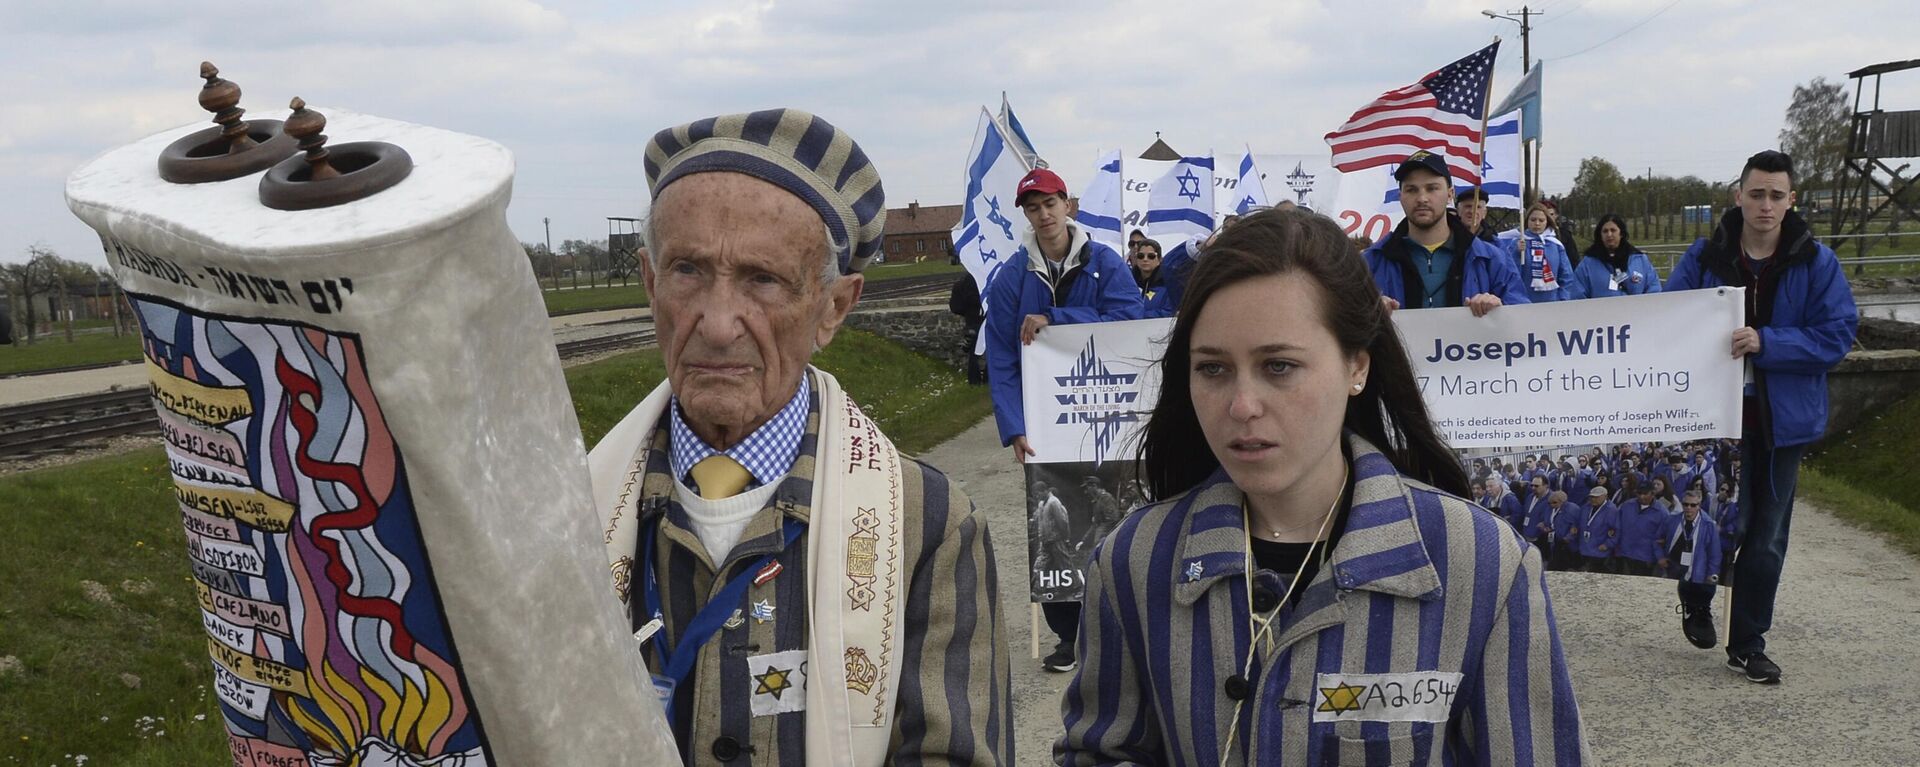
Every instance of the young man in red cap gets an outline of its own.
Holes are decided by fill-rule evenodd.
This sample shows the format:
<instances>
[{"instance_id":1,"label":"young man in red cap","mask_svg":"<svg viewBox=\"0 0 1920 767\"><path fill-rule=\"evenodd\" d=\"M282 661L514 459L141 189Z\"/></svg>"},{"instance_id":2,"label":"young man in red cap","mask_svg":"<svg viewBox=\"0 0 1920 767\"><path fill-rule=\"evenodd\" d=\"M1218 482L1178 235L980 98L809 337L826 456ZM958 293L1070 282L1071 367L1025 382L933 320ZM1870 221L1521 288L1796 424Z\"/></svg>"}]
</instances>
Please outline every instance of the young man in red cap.
<instances>
[{"instance_id":1,"label":"young man in red cap","mask_svg":"<svg viewBox=\"0 0 1920 767\"><path fill-rule=\"evenodd\" d=\"M1049 169L1034 169L1017 185L1016 200L1030 226L1012 260L987 287L986 352L994 411L1003 445L1010 445L1018 463L1036 454L1027 443L1022 394L1020 350L1050 325L1138 319L1144 316L1143 297L1124 259L1110 247L1096 242L1075 224L1065 182ZM1073 670L1080 608L1078 602L1044 603L1046 621L1060 640L1043 663L1048 670L1062 672Z\"/></svg>"}]
</instances>

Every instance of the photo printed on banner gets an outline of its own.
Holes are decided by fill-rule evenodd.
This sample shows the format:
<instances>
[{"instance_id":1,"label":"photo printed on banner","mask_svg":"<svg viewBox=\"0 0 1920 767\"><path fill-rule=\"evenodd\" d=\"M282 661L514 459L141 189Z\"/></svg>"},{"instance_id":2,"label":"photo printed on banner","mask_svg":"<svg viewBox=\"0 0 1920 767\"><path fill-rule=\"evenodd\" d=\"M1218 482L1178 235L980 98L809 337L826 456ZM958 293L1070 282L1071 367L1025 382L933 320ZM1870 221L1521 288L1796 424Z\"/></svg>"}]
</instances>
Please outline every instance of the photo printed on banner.
<instances>
[{"instance_id":1,"label":"photo printed on banner","mask_svg":"<svg viewBox=\"0 0 1920 767\"><path fill-rule=\"evenodd\" d=\"M1741 460L1738 440L1714 439L1674 443L1612 443L1596 445L1474 449L1457 451L1472 486L1471 499L1508 522L1539 549L1548 569L1655 577L1731 586L1732 562L1744 524L1740 501Z\"/></svg>"},{"instance_id":2,"label":"photo printed on banner","mask_svg":"<svg viewBox=\"0 0 1920 767\"><path fill-rule=\"evenodd\" d=\"M1026 464L1031 601L1038 603L1079 601L1084 588L1084 570L1093 549L1129 511L1143 504L1144 490L1135 475L1136 462L1130 461Z\"/></svg>"},{"instance_id":3,"label":"photo printed on banner","mask_svg":"<svg viewBox=\"0 0 1920 767\"><path fill-rule=\"evenodd\" d=\"M295 323L214 316L151 297L131 296L143 332L143 347L206 630L214 683L235 764L460 764L475 767L492 761L431 572L400 447L390 432L370 382L359 337Z\"/></svg>"}]
</instances>

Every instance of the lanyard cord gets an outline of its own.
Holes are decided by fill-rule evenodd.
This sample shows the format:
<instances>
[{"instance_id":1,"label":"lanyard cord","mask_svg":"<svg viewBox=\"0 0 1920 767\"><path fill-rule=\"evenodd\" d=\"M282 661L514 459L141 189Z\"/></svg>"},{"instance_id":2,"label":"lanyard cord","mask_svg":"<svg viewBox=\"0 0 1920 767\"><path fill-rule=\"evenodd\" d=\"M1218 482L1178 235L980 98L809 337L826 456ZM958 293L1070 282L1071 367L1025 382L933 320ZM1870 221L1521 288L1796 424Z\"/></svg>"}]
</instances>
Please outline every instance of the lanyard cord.
<instances>
[{"instance_id":1,"label":"lanyard cord","mask_svg":"<svg viewBox=\"0 0 1920 767\"><path fill-rule=\"evenodd\" d=\"M1243 523L1246 535L1243 539L1244 575L1246 582L1249 628L1252 638L1240 676L1248 681L1249 689L1247 697L1253 697L1256 691L1249 676L1253 662L1271 631L1279 612L1285 609L1294 594L1308 563L1318 548L1322 558L1319 564L1323 567L1329 546L1321 547L1333 519L1343 497L1351 468L1343 463L1343 475L1340 492L1324 515L1316 536L1290 581L1286 592L1271 613L1263 617L1256 614L1252 604L1253 581L1255 572L1252 560L1250 514L1244 495L1242 501ZM1245 702L1244 698L1235 702L1231 715L1229 731L1221 752L1221 767L1225 767L1231 757L1236 740L1240 714Z\"/></svg>"},{"instance_id":2,"label":"lanyard cord","mask_svg":"<svg viewBox=\"0 0 1920 767\"><path fill-rule=\"evenodd\" d=\"M664 514L648 527L641 551L644 582L644 608L652 619L664 622L652 637L665 676L673 681L676 687L684 683L701 649L717 633L743 600L754 579L766 565L795 542L807 526L781 517L783 543L779 551L762 556L716 591L685 627L679 643L668 640L654 565L655 537ZM672 703L667 700L668 718L672 721Z\"/></svg>"}]
</instances>

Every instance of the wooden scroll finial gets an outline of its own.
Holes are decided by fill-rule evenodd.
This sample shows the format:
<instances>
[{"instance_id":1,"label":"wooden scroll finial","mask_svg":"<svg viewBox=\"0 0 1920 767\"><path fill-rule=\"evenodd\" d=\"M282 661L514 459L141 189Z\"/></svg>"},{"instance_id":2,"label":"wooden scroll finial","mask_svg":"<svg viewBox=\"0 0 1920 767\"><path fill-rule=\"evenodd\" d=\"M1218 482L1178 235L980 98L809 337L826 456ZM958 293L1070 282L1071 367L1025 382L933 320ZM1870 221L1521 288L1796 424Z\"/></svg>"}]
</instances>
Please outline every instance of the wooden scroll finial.
<instances>
[{"instance_id":1,"label":"wooden scroll finial","mask_svg":"<svg viewBox=\"0 0 1920 767\"><path fill-rule=\"evenodd\" d=\"M249 125L241 119L245 110L238 107L242 89L232 82L218 77L219 69L210 62L203 61L200 66L200 74L206 81L198 98L200 106L207 111L215 113L213 120L222 128L221 137L227 142L227 154L237 154L254 147L256 143L249 135Z\"/></svg>"},{"instance_id":2,"label":"wooden scroll finial","mask_svg":"<svg viewBox=\"0 0 1920 767\"><path fill-rule=\"evenodd\" d=\"M341 175L330 163L328 150L324 147L327 137L322 133L327 123L323 114L307 108L303 98L294 97L290 103L293 113L285 122L283 130L298 141L298 148L305 151L310 173L308 181L320 181L336 178Z\"/></svg>"}]
</instances>

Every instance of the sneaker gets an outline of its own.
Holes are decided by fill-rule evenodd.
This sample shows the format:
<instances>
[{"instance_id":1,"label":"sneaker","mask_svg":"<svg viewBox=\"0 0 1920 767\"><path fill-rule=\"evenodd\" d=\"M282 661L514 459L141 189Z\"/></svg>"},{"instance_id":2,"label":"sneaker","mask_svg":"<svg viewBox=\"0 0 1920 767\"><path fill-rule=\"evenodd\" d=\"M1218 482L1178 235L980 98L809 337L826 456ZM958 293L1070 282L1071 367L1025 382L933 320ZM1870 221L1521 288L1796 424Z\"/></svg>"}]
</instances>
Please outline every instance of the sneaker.
<instances>
[{"instance_id":1,"label":"sneaker","mask_svg":"<svg viewBox=\"0 0 1920 767\"><path fill-rule=\"evenodd\" d=\"M1717 636L1709 606L1692 607L1682 604L1676 606L1676 610L1682 617L1682 630L1688 641L1696 647L1706 650L1717 645Z\"/></svg>"},{"instance_id":2,"label":"sneaker","mask_svg":"<svg viewBox=\"0 0 1920 767\"><path fill-rule=\"evenodd\" d=\"M1780 684L1781 671L1778 665L1772 661L1762 652L1757 651L1741 656L1730 655L1726 665L1732 670L1743 673L1748 681L1763 684Z\"/></svg>"},{"instance_id":3,"label":"sneaker","mask_svg":"<svg viewBox=\"0 0 1920 767\"><path fill-rule=\"evenodd\" d=\"M1043 659L1042 664L1047 671L1061 673L1073 671L1078 665L1073 646L1067 643L1057 643L1052 652Z\"/></svg>"}]
</instances>

